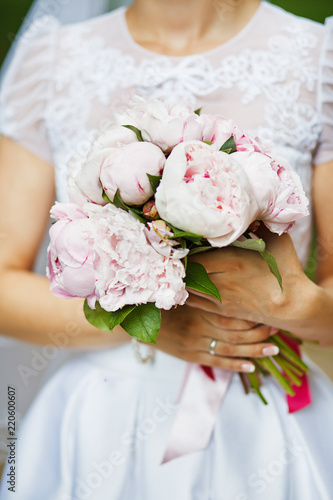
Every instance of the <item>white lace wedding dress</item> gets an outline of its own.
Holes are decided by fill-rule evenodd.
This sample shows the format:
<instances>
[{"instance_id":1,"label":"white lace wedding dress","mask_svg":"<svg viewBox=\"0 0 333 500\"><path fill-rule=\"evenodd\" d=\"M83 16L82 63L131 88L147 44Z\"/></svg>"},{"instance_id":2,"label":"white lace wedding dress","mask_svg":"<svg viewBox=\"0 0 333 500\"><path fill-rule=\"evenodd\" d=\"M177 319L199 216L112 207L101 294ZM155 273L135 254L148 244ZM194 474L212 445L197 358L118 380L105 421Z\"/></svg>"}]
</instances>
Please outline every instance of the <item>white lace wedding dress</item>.
<instances>
[{"instance_id":1,"label":"white lace wedding dress","mask_svg":"<svg viewBox=\"0 0 333 500\"><path fill-rule=\"evenodd\" d=\"M273 380L266 380L263 391L270 405L265 407L254 394L245 396L238 377L234 376L221 408L212 438L207 449L160 465L176 410L175 404L185 370L185 362L157 351L154 364L141 365L137 362L129 344L112 350L95 351L80 355L63 366L40 392L23 423L17 447L18 461L17 492L7 492L6 469L1 488L1 499L32 500L327 500L333 499L333 477L331 471L333 460L333 388L328 379L312 363L309 377L314 403L297 413L289 414L284 396ZM185 57L169 57L156 54L139 46L131 37L126 24L124 8L86 22L63 27L50 17L25 36L1 91L2 132L39 156L54 163L58 200L66 201L66 177L73 158L87 151L91 143L108 125L112 112L126 108L130 96L134 94L188 102L196 108L234 118L245 129L264 139L272 140L301 176L307 195L311 197L312 164L333 160L333 68L332 19L325 27L296 17L263 1L250 23L229 42L206 53ZM301 263L306 264L311 234L311 217L298 222L292 235Z\"/></svg>"}]
</instances>

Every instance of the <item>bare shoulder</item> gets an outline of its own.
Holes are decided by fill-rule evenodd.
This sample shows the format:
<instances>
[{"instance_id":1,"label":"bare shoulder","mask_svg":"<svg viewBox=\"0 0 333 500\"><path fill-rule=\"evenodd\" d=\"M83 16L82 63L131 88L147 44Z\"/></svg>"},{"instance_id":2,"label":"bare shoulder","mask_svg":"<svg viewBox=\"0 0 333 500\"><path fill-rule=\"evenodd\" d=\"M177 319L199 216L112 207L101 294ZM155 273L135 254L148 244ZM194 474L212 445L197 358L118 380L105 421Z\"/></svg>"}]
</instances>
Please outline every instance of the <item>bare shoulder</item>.
<instances>
[{"instance_id":1,"label":"bare shoulder","mask_svg":"<svg viewBox=\"0 0 333 500\"><path fill-rule=\"evenodd\" d=\"M81 32L83 33L87 33L91 32L100 34L106 31L111 36L114 30L118 26L119 22L119 18L122 17L123 12L125 9L124 7L120 7L109 12L81 21L73 23L66 24L61 26L60 31L60 36L65 36Z\"/></svg>"}]
</instances>

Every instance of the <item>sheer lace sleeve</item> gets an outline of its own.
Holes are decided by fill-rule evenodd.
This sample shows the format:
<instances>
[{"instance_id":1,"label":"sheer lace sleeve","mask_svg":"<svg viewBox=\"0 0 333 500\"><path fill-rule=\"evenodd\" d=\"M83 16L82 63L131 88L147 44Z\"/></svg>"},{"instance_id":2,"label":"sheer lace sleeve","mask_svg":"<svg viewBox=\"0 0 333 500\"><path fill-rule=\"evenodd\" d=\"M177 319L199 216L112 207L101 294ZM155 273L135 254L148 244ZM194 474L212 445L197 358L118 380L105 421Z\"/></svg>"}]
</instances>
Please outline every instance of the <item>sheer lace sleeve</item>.
<instances>
[{"instance_id":1,"label":"sheer lace sleeve","mask_svg":"<svg viewBox=\"0 0 333 500\"><path fill-rule=\"evenodd\" d=\"M49 147L45 122L48 102L50 101L52 89L52 75L54 71L54 65L57 35L59 24L54 18L48 18L23 35L19 43L12 61L2 82L0 94L1 115L0 120L0 133L14 140L44 160L52 163L52 155Z\"/></svg>"},{"instance_id":2,"label":"sheer lace sleeve","mask_svg":"<svg viewBox=\"0 0 333 500\"><path fill-rule=\"evenodd\" d=\"M324 44L321 62L320 87L319 92L319 104L321 113L322 125L323 126L319 144L314 160L315 164L319 164L333 160L333 17L326 20L326 36Z\"/></svg>"}]
</instances>

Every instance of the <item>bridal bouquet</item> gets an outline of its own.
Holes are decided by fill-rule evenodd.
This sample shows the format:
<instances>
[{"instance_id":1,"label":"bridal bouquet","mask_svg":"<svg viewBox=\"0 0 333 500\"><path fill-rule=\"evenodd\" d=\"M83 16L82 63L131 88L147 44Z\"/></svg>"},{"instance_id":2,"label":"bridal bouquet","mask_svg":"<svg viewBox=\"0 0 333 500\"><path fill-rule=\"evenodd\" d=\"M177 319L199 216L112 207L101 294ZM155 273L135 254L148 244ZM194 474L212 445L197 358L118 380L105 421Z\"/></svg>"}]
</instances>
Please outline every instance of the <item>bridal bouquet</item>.
<instances>
[{"instance_id":1,"label":"bridal bouquet","mask_svg":"<svg viewBox=\"0 0 333 500\"><path fill-rule=\"evenodd\" d=\"M230 245L259 252L282 287L282 283L276 262L266 249L264 241L254 235L261 221L271 231L280 235L290 229L296 220L308 214L307 201L299 178L286 161L274 153L273 148L244 133L235 122L219 116L204 114L182 105L168 105L156 100L148 101L136 96L125 113L115 115L114 126L97 139L87 156L81 160L67 182L71 204L56 203L50 214L56 221L50 231L51 242L48 251L48 273L53 293L61 297L85 297L84 311L88 322L109 333L119 324L132 336L144 342L155 343L161 324L161 310L185 304L190 288L220 299L220 294L202 265L188 260L189 256ZM291 384L298 384L307 367L279 336L269 338L281 348L278 356L253 360L261 371L272 373L290 395L293 391ZM249 373L251 385L261 397L257 377Z\"/></svg>"}]
</instances>

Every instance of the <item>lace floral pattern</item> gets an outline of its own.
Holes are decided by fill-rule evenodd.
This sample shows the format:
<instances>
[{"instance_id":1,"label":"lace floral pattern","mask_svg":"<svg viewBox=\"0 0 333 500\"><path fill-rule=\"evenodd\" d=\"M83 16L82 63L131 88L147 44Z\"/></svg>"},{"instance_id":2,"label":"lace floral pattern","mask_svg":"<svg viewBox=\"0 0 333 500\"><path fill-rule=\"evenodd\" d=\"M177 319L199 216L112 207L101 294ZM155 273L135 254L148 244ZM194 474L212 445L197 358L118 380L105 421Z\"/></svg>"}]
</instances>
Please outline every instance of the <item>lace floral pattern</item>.
<instances>
[{"instance_id":1,"label":"lace floral pattern","mask_svg":"<svg viewBox=\"0 0 333 500\"><path fill-rule=\"evenodd\" d=\"M61 117L64 128L62 136L69 137L70 127L72 132L78 127L71 127L72 117L82 126L88 125L91 109L96 101L103 106L112 106L115 92L120 89L135 89L138 93L159 98L186 101L194 105L199 98L208 96L221 89L239 91L240 102L244 105L255 103L257 98L265 98L264 118L267 125L266 135L271 135L280 142L312 150L317 142L320 131L318 116L314 107L299 100L303 86L310 92L315 91L318 69L311 52L318 43L317 37L307 29L307 23L298 20L284 27L285 34L274 35L269 38L265 49L245 49L237 54L230 55L213 64L209 58L203 55L185 57L178 60L159 55L141 58L141 60L118 49L109 47L101 36L92 36L87 26L77 27L61 40L61 51L67 55L59 62L55 82L55 91L61 93L66 92L66 98L55 99L52 111L53 117Z\"/></svg>"}]
</instances>

